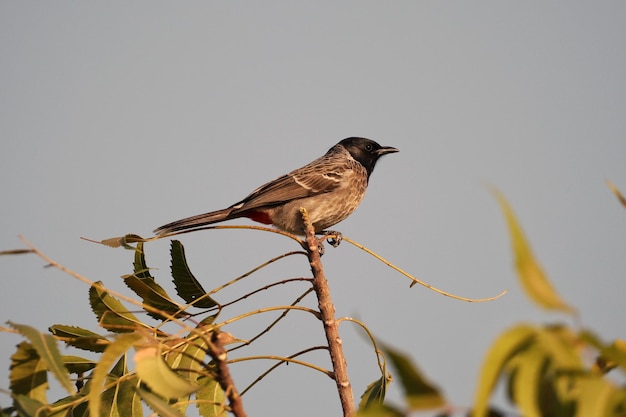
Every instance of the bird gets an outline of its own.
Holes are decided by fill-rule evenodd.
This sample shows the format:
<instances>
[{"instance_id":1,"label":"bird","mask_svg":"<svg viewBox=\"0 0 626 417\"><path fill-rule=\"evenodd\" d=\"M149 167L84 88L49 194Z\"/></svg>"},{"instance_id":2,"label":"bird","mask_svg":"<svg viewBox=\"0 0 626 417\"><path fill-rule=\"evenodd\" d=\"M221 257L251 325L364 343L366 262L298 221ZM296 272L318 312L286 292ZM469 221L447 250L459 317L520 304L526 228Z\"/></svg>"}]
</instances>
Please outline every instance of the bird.
<instances>
[{"instance_id":1,"label":"bird","mask_svg":"<svg viewBox=\"0 0 626 417\"><path fill-rule=\"evenodd\" d=\"M331 227L348 217L360 204L365 194L370 177L380 156L400 151L396 148L389 146L382 146L373 140L359 137L350 137L342 140L332 147L322 156L306 165L261 186L240 201L226 208L181 219L161 226L154 230L155 234L161 236L176 232L200 227L233 219L245 217L257 222L273 226L283 231L298 235L305 234L300 208L305 208L316 233L324 233Z\"/></svg>"}]
</instances>

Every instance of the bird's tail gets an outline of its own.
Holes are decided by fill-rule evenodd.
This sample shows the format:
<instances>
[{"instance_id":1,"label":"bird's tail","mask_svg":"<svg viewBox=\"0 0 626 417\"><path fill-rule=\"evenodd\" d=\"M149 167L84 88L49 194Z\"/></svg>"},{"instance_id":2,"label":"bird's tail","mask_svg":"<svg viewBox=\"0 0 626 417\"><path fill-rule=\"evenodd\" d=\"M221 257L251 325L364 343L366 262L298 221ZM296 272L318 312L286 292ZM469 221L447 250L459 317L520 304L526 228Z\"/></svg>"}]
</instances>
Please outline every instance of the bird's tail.
<instances>
[{"instance_id":1,"label":"bird's tail","mask_svg":"<svg viewBox=\"0 0 626 417\"><path fill-rule=\"evenodd\" d=\"M175 221L159 227L153 231L157 235L162 235L178 231L190 229L199 227L227 220L231 219L232 207L224 209L194 216Z\"/></svg>"}]
</instances>

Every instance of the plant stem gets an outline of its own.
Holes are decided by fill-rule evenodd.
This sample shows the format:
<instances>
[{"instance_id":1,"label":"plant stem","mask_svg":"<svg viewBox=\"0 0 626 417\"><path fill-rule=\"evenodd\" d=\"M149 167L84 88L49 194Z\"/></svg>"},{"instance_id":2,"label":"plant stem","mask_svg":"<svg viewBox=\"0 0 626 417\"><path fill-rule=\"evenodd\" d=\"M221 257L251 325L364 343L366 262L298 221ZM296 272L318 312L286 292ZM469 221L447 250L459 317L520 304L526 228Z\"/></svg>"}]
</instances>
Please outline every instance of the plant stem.
<instances>
[{"instance_id":1,"label":"plant stem","mask_svg":"<svg viewBox=\"0 0 626 417\"><path fill-rule=\"evenodd\" d=\"M321 261L319 249L320 243L315 235L315 231L305 210L301 208L306 234L306 248L310 265L314 277L312 282L314 290L317 296L320 314L328 344L333 370L333 377L335 381L343 411L343 417L352 417L356 414L353 393L347 370L347 365L343 351L342 344L338 329L339 324L335 318L335 309L331 297L330 292Z\"/></svg>"}]
</instances>

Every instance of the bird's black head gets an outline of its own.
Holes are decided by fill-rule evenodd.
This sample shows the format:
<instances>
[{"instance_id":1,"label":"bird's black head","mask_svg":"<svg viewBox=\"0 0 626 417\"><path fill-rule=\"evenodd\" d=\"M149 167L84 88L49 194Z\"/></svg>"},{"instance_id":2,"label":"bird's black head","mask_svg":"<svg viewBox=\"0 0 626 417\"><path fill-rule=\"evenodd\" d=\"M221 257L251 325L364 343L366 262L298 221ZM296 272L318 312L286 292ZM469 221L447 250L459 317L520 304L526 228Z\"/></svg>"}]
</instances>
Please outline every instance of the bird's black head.
<instances>
[{"instance_id":1,"label":"bird's black head","mask_svg":"<svg viewBox=\"0 0 626 417\"><path fill-rule=\"evenodd\" d=\"M393 147L383 146L372 140L364 138L355 137L352 137L341 140L338 144L346 148L355 160L362 164L366 169L368 173L368 177L372 173L378 159L385 154L398 152L399 150Z\"/></svg>"}]
</instances>

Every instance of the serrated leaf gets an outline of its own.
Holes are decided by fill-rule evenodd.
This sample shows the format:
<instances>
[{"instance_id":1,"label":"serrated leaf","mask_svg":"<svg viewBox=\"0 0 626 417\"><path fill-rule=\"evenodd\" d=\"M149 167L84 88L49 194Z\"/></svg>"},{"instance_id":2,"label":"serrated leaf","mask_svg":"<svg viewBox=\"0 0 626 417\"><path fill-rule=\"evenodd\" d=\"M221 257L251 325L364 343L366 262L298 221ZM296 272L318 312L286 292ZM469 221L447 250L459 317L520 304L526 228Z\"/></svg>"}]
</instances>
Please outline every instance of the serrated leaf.
<instances>
[{"instance_id":1,"label":"serrated leaf","mask_svg":"<svg viewBox=\"0 0 626 417\"><path fill-rule=\"evenodd\" d=\"M405 400L410 410L423 410L436 408L445 405L446 401L436 386L430 382L422 374L412 360L406 355L388 346L383 345L382 350L398 374L400 382L405 393Z\"/></svg>"},{"instance_id":2,"label":"serrated leaf","mask_svg":"<svg viewBox=\"0 0 626 417\"><path fill-rule=\"evenodd\" d=\"M194 303L193 306L201 308L212 308L219 304L205 293L206 292L191 272L188 266L186 259L183 245L176 239L171 242L171 271L176 290L179 296L188 303Z\"/></svg>"},{"instance_id":3,"label":"serrated leaf","mask_svg":"<svg viewBox=\"0 0 626 417\"><path fill-rule=\"evenodd\" d=\"M92 369L96 366L96 362L88 359L76 356L70 355L63 355L62 358L64 364L70 373L75 374L79 374L87 372Z\"/></svg>"},{"instance_id":4,"label":"serrated leaf","mask_svg":"<svg viewBox=\"0 0 626 417\"><path fill-rule=\"evenodd\" d=\"M103 286L101 282L96 282L89 288L89 297L91 308L96 315L101 326L110 331L118 333L132 332L134 329L143 325L120 301L110 295Z\"/></svg>"},{"instance_id":5,"label":"serrated leaf","mask_svg":"<svg viewBox=\"0 0 626 417\"><path fill-rule=\"evenodd\" d=\"M46 362L48 370L53 374L63 388L71 394L75 393L75 389L72 383L67 369L64 365L55 338L51 335L45 334L30 326L8 322L10 326L19 331L23 336L27 338L40 357Z\"/></svg>"},{"instance_id":6,"label":"serrated leaf","mask_svg":"<svg viewBox=\"0 0 626 417\"><path fill-rule=\"evenodd\" d=\"M386 390L388 386L391 381L391 377L385 377L381 376L380 378L376 380L369 384L364 392L361 396L361 399L359 403L358 410L366 409L377 404L383 404L386 394Z\"/></svg>"},{"instance_id":7,"label":"serrated leaf","mask_svg":"<svg viewBox=\"0 0 626 417\"><path fill-rule=\"evenodd\" d=\"M101 416L101 395L104 384L107 379L109 372L114 363L118 362L118 359L123 355L140 340L144 337L137 333L128 333L119 335L110 343L100 357L98 363L91 376L90 388L88 396L89 408L89 414L92 416Z\"/></svg>"},{"instance_id":8,"label":"serrated leaf","mask_svg":"<svg viewBox=\"0 0 626 417\"><path fill-rule=\"evenodd\" d=\"M537 260L534 255L522 229L516 218L515 214L502 193L494 188L492 190L504 214L508 227L514 253L516 272L525 291L531 300L541 307L550 310L556 310L571 314L575 314L575 309L567 304L559 295L554 288L549 280L542 267Z\"/></svg>"},{"instance_id":9,"label":"serrated leaf","mask_svg":"<svg viewBox=\"0 0 626 417\"><path fill-rule=\"evenodd\" d=\"M137 350L134 356L134 360L137 373L143 382L155 393L165 398L177 398L186 396L198 390L199 386L183 378L173 371L170 368L164 360L158 345L154 345Z\"/></svg>"},{"instance_id":10,"label":"serrated leaf","mask_svg":"<svg viewBox=\"0 0 626 417\"><path fill-rule=\"evenodd\" d=\"M218 382L214 379L205 379L202 383L200 388L196 393L196 399L197 397L196 405L199 412L202 417L225 417L228 415L226 410L227 408L224 392Z\"/></svg>"},{"instance_id":11,"label":"serrated leaf","mask_svg":"<svg viewBox=\"0 0 626 417\"><path fill-rule=\"evenodd\" d=\"M144 304L163 311L171 315L175 315L178 311L178 316L185 314L180 311L184 308L170 299L170 298L160 285L159 285L150 278L141 279L133 275L129 275L124 277L123 277L125 284L140 297L141 297ZM149 315L156 319L162 320L166 318L163 315L146 310Z\"/></svg>"},{"instance_id":12,"label":"serrated leaf","mask_svg":"<svg viewBox=\"0 0 626 417\"><path fill-rule=\"evenodd\" d=\"M502 333L489 349L483 363L481 370L474 400L474 406L472 412L472 417L486 417L489 410L489 398L499 378L503 368L510 359L514 355L528 347L534 339L536 335L537 329L529 325L519 325Z\"/></svg>"},{"instance_id":13,"label":"serrated leaf","mask_svg":"<svg viewBox=\"0 0 626 417\"><path fill-rule=\"evenodd\" d=\"M152 279L154 282L154 278L151 276L149 267L148 267L145 259L144 248L143 242L140 242L135 249L135 253L133 265L134 274L137 278L142 279Z\"/></svg>"},{"instance_id":14,"label":"serrated leaf","mask_svg":"<svg viewBox=\"0 0 626 417\"><path fill-rule=\"evenodd\" d=\"M9 374L11 392L15 394L19 394L27 396L43 404L47 403L46 395L46 391L48 387L47 374L47 365L30 343L23 341L18 345L15 353L11 356L10 375Z\"/></svg>"},{"instance_id":15,"label":"serrated leaf","mask_svg":"<svg viewBox=\"0 0 626 417\"><path fill-rule=\"evenodd\" d=\"M166 401L151 393L147 391L140 388L138 392L143 401L157 414L161 417L186 417L171 406Z\"/></svg>"},{"instance_id":16,"label":"serrated leaf","mask_svg":"<svg viewBox=\"0 0 626 417\"><path fill-rule=\"evenodd\" d=\"M65 343L71 346L81 349L99 353L104 351L109 342L105 337L91 331L79 327L56 324L50 327L49 326L49 331L58 338L62 338Z\"/></svg>"}]
</instances>

